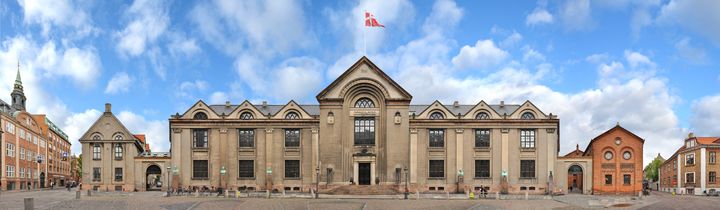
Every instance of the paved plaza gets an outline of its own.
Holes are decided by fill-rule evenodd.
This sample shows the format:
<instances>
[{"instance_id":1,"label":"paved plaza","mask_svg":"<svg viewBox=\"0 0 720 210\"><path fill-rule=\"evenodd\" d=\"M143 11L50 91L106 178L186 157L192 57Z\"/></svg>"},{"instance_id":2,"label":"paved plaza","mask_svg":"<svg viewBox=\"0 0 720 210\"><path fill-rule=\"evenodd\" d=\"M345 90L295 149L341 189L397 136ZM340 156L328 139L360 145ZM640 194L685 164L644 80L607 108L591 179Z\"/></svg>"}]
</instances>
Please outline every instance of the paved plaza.
<instances>
[{"instance_id":1,"label":"paved plaza","mask_svg":"<svg viewBox=\"0 0 720 210\"><path fill-rule=\"evenodd\" d=\"M75 199L75 191L56 190L46 191L16 192L1 192L0 197L0 209L23 209L23 198L32 197L36 200L34 204L36 209L166 209L170 210L207 209L217 210L222 209L320 209L325 210L338 209L342 210L409 209L425 209L429 210L444 209L590 209L611 208L634 209L713 209L720 205L720 197L680 196L674 196L664 193L654 193L641 199L625 197L577 195L556 196L552 199L536 200L467 200L457 199L453 200L437 199L404 200L392 199L346 199L333 198L317 199L295 198L228 198L184 196L164 197L162 192L110 193L101 193L88 197L83 193L80 199Z\"/></svg>"}]
</instances>

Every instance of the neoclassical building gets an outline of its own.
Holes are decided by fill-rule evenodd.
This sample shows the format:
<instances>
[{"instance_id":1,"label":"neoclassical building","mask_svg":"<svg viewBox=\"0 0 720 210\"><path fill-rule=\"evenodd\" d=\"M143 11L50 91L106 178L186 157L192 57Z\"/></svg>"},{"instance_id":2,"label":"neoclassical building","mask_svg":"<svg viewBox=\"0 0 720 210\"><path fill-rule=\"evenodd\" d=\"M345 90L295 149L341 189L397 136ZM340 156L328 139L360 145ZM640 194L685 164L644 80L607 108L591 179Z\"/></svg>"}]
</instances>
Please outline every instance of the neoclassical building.
<instances>
[{"instance_id":1,"label":"neoclassical building","mask_svg":"<svg viewBox=\"0 0 720 210\"><path fill-rule=\"evenodd\" d=\"M717 193L720 189L720 183L717 179L720 166L717 162L717 154L720 153L720 137L697 137L691 132L684 140L683 144L668 160L664 161L658 170L660 186L660 191L670 192L674 192L678 194L700 195Z\"/></svg>"},{"instance_id":2,"label":"neoclassical building","mask_svg":"<svg viewBox=\"0 0 720 210\"><path fill-rule=\"evenodd\" d=\"M483 101L468 105L458 103L446 104L436 101L430 104L412 104L412 95L386 74L366 57L362 57L316 96L318 104L298 104L294 100L282 105L254 104L248 101L236 104L209 105L200 100L182 114L178 113L169 118L171 153L168 167L172 169L172 187L217 187L231 189L306 191L318 184L324 188L343 187L349 185L381 185L401 191L407 183L411 191L453 192L486 187L492 191L539 194L564 188L565 178L553 178L553 174L568 169L558 165L559 139L559 119L551 113L547 114L528 101L521 104L489 104ZM102 139L112 139L113 132L105 132ZM138 147L128 140L126 145L128 149ZM92 141L82 140L84 147ZM105 144L103 152L111 145ZM87 154L83 161L90 160ZM123 132L124 137L131 135Z\"/></svg>"}]
</instances>

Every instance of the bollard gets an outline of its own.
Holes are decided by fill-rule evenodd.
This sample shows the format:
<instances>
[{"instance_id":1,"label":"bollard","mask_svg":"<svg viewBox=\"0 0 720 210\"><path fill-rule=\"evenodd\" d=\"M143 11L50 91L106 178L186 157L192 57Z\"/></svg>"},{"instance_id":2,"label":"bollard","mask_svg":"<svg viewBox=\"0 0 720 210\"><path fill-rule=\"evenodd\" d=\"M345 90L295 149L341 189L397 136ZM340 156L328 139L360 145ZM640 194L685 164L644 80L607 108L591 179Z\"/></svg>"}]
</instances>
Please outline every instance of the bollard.
<instances>
[{"instance_id":1,"label":"bollard","mask_svg":"<svg viewBox=\"0 0 720 210\"><path fill-rule=\"evenodd\" d=\"M420 194L419 190L416 190L416 200L419 200L420 198Z\"/></svg>"},{"instance_id":2,"label":"bollard","mask_svg":"<svg viewBox=\"0 0 720 210\"><path fill-rule=\"evenodd\" d=\"M24 198L24 209L27 210L34 210L34 198Z\"/></svg>"},{"instance_id":3,"label":"bollard","mask_svg":"<svg viewBox=\"0 0 720 210\"><path fill-rule=\"evenodd\" d=\"M227 198L228 198L228 190L225 190L225 192L224 197Z\"/></svg>"},{"instance_id":4,"label":"bollard","mask_svg":"<svg viewBox=\"0 0 720 210\"><path fill-rule=\"evenodd\" d=\"M196 192L195 197L199 197L200 194L199 189L195 189L197 190L194 192Z\"/></svg>"},{"instance_id":5,"label":"bollard","mask_svg":"<svg viewBox=\"0 0 720 210\"><path fill-rule=\"evenodd\" d=\"M495 196L496 200L500 200L500 197L499 192L496 192L496 196L495 194L496 198Z\"/></svg>"},{"instance_id":6,"label":"bollard","mask_svg":"<svg viewBox=\"0 0 720 210\"><path fill-rule=\"evenodd\" d=\"M81 193L80 191L76 191L76 194L75 199L80 199Z\"/></svg>"},{"instance_id":7,"label":"bollard","mask_svg":"<svg viewBox=\"0 0 720 210\"><path fill-rule=\"evenodd\" d=\"M91 191L89 188L87 191L87 196L90 197L91 195Z\"/></svg>"},{"instance_id":8,"label":"bollard","mask_svg":"<svg viewBox=\"0 0 720 210\"><path fill-rule=\"evenodd\" d=\"M269 199L271 195L271 193L269 189L267 190L266 191L266 198L268 198Z\"/></svg>"},{"instance_id":9,"label":"bollard","mask_svg":"<svg viewBox=\"0 0 720 210\"><path fill-rule=\"evenodd\" d=\"M525 200L529 200L529 195L527 191L525 193Z\"/></svg>"},{"instance_id":10,"label":"bollard","mask_svg":"<svg viewBox=\"0 0 720 210\"><path fill-rule=\"evenodd\" d=\"M449 200L450 198L450 193L448 192L446 192L446 200Z\"/></svg>"}]
</instances>

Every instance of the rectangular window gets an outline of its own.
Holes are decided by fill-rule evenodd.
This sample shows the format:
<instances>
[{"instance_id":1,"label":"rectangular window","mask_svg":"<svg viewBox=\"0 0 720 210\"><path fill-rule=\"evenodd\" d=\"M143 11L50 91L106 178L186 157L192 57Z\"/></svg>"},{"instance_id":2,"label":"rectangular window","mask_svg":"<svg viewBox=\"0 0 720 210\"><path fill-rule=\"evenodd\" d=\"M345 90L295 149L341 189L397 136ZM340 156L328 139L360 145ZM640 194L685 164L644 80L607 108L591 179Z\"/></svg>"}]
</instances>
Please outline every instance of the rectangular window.
<instances>
[{"instance_id":1,"label":"rectangular window","mask_svg":"<svg viewBox=\"0 0 720 210\"><path fill-rule=\"evenodd\" d=\"M429 177L432 178L445 178L445 174L444 171L445 170L444 165L444 160L429 160Z\"/></svg>"},{"instance_id":2,"label":"rectangular window","mask_svg":"<svg viewBox=\"0 0 720 210\"><path fill-rule=\"evenodd\" d=\"M14 153L15 149L13 144L7 143L6 148L6 150L7 156L12 157L14 157Z\"/></svg>"},{"instance_id":3,"label":"rectangular window","mask_svg":"<svg viewBox=\"0 0 720 210\"><path fill-rule=\"evenodd\" d=\"M254 160L239 160L239 164L238 162L239 168L239 178L253 178L254 176Z\"/></svg>"},{"instance_id":4,"label":"rectangular window","mask_svg":"<svg viewBox=\"0 0 720 210\"><path fill-rule=\"evenodd\" d=\"M624 174L623 177L623 184L626 185L630 185L631 183L631 175L629 174Z\"/></svg>"},{"instance_id":5,"label":"rectangular window","mask_svg":"<svg viewBox=\"0 0 720 210\"><path fill-rule=\"evenodd\" d=\"M716 152L710 152L709 155L709 163L714 164L716 163Z\"/></svg>"},{"instance_id":6,"label":"rectangular window","mask_svg":"<svg viewBox=\"0 0 720 210\"><path fill-rule=\"evenodd\" d=\"M99 143L95 143L93 146L93 160L100 160L101 158L101 153L102 149L100 144Z\"/></svg>"},{"instance_id":7,"label":"rectangular window","mask_svg":"<svg viewBox=\"0 0 720 210\"><path fill-rule=\"evenodd\" d=\"M208 140L208 129L193 129L193 147L196 148L207 148Z\"/></svg>"},{"instance_id":8,"label":"rectangular window","mask_svg":"<svg viewBox=\"0 0 720 210\"><path fill-rule=\"evenodd\" d=\"M254 130L252 129L238 129L238 134L239 138L238 143L239 147L254 147Z\"/></svg>"},{"instance_id":9,"label":"rectangular window","mask_svg":"<svg viewBox=\"0 0 720 210\"><path fill-rule=\"evenodd\" d=\"M490 160L475 160L475 178L489 178L490 176Z\"/></svg>"},{"instance_id":10,"label":"rectangular window","mask_svg":"<svg viewBox=\"0 0 720 210\"><path fill-rule=\"evenodd\" d=\"M694 165L694 154L688 154L685 156L686 160L686 165Z\"/></svg>"},{"instance_id":11,"label":"rectangular window","mask_svg":"<svg viewBox=\"0 0 720 210\"><path fill-rule=\"evenodd\" d=\"M716 172L712 171L710 172L709 173L709 180L708 178L709 183L715 183L716 181Z\"/></svg>"},{"instance_id":12,"label":"rectangular window","mask_svg":"<svg viewBox=\"0 0 720 210\"><path fill-rule=\"evenodd\" d=\"M9 177L14 177L14 169L15 167L11 165L7 165L6 168L6 176Z\"/></svg>"},{"instance_id":13,"label":"rectangular window","mask_svg":"<svg viewBox=\"0 0 720 210\"><path fill-rule=\"evenodd\" d=\"M99 167L94 167L93 170L93 181L99 182L100 180L101 182L101 172Z\"/></svg>"},{"instance_id":14,"label":"rectangular window","mask_svg":"<svg viewBox=\"0 0 720 210\"><path fill-rule=\"evenodd\" d=\"M298 160L285 160L285 175L284 173L285 178L300 178L300 161Z\"/></svg>"},{"instance_id":15,"label":"rectangular window","mask_svg":"<svg viewBox=\"0 0 720 210\"><path fill-rule=\"evenodd\" d=\"M686 173L686 183L694 183L694 173Z\"/></svg>"},{"instance_id":16,"label":"rectangular window","mask_svg":"<svg viewBox=\"0 0 720 210\"><path fill-rule=\"evenodd\" d=\"M442 129L430 129L429 132L429 147L444 147L444 130Z\"/></svg>"},{"instance_id":17,"label":"rectangular window","mask_svg":"<svg viewBox=\"0 0 720 210\"><path fill-rule=\"evenodd\" d=\"M300 145L300 129L285 129L285 147L299 147Z\"/></svg>"},{"instance_id":18,"label":"rectangular window","mask_svg":"<svg viewBox=\"0 0 720 210\"><path fill-rule=\"evenodd\" d=\"M613 181L612 175L608 174L606 174L605 177L605 185L612 185Z\"/></svg>"},{"instance_id":19,"label":"rectangular window","mask_svg":"<svg viewBox=\"0 0 720 210\"><path fill-rule=\"evenodd\" d=\"M356 117L354 123L354 141L355 145L374 145L375 141L375 119L371 117L367 118L368 117Z\"/></svg>"},{"instance_id":20,"label":"rectangular window","mask_svg":"<svg viewBox=\"0 0 720 210\"><path fill-rule=\"evenodd\" d=\"M521 148L535 148L535 130L531 129L523 129L521 130L520 131L520 138Z\"/></svg>"},{"instance_id":21,"label":"rectangular window","mask_svg":"<svg viewBox=\"0 0 720 210\"><path fill-rule=\"evenodd\" d=\"M19 168L19 176L17 176L21 178L25 177L25 168Z\"/></svg>"},{"instance_id":22,"label":"rectangular window","mask_svg":"<svg viewBox=\"0 0 720 210\"><path fill-rule=\"evenodd\" d=\"M115 143L114 150L114 156L116 160L121 160L123 157L123 149L122 144L118 144L120 143L116 144Z\"/></svg>"},{"instance_id":23,"label":"rectangular window","mask_svg":"<svg viewBox=\"0 0 720 210\"><path fill-rule=\"evenodd\" d=\"M486 148L490 146L490 130L488 129L476 129L475 132L475 147L480 148Z\"/></svg>"},{"instance_id":24,"label":"rectangular window","mask_svg":"<svg viewBox=\"0 0 720 210\"><path fill-rule=\"evenodd\" d=\"M521 160L520 174L520 178L535 178L535 160Z\"/></svg>"},{"instance_id":25,"label":"rectangular window","mask_svg":"<svg viewBox=\"0 0 720 210\"><path fill-rule=\"evenodd\" d=\"M122 181L123 179L123 168L115 168L115 177L114 175L115 179L113 180L118 181Z\"/></svg>"},{"instance_id":26,"label":"rectangular window","mask_svg":"<svg viewBox=\"0 0 720 210\"><path fill-rule=\"evenodd\" d=\"M21 147L20 150L20 159L23 160L25 159L25 149Z\"/></svg>"},{"instance_id":27,"label":"rectangular window","mask_svg":"<svg viewBox=\"0 0 720 210\"><path fill-rule=\"evenodd\" d=\"M208 160L193 160L193 178L198 179L207 179L208 177Z\"/></svg>"}]
</instances>

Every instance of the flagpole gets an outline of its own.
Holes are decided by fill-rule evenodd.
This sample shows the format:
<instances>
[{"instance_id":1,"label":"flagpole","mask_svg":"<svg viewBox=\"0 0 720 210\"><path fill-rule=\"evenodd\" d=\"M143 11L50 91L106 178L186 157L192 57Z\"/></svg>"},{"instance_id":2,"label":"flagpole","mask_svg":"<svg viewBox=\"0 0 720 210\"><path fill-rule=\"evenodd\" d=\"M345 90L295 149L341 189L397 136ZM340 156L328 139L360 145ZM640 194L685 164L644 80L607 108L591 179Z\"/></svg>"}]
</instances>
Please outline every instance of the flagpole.
<instances>
[{"instance_id":1,"label":"flagpole","mask_svg":"<svg viewBox=\"0 0 720 210\"><path fill-rule=\"evenodd\" d=\"M365 17L365 18L363 22L363 55L365 56L367 55L366 50L366 30L367 26L365 25L365 21L367 21L368 17L366 17L367 15L367 10L365 10L365 14L362 15Z\"/></svg>"}]
</instances>

